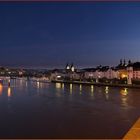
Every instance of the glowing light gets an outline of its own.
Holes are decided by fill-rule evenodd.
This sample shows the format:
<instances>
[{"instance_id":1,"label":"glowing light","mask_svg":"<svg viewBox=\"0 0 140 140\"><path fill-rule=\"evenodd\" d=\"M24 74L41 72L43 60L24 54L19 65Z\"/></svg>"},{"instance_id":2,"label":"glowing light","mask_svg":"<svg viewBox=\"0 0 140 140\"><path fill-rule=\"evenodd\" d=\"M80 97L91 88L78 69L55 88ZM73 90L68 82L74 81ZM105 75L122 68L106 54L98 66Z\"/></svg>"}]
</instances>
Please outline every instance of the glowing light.
<instances>
[{"instance_id":1,"label":"glowing light","mask_svg":"<svg viewBox=\"0 0 140 140\"><path fill-rule=\"evenodd\" d=\"M61 83L56 83L56 88L59 89L61 88Z\"/></svg>"},{"instance_id":2,"label":"glowing light","mask_svg":"<svg viewBox=\"0 0 140 140\"><path fill-rule=\"evenodd\" d=\"M75 69L74 68L73 66L71 69L73 73Z\"/></svg>"},{"instance_id":3,"label":"glowing light","mask_svg":"<svg viewBox=\"0 0 140 140\"><path fill-rule=\"evenodd\" d=\"M82 85L80 84L79 89L80 91L79 93L81 96L82 92Z\"/></svg>"},{"instance_id":4,"label":"glowing light","mask_svg":"<svg viewBox=\"0 0 140 140\"><path fill-rule=\"evenodd\" d=\"M123 88L125 89L121 90L121 94L124 96L125 96L129 93L128 92L127 88Z\"/></svg>"},{"instance_id":5,"label":"glowing light","mask_svg":"<svg viewBox=\"0 0 140 140\"><path fill-rule=\"evenodd\" d=\"M59 76L58 74L57 78L61 78L60 74Z\"/></svg>"},{"instance_id":6,"label":"glowing light","mask_svg":"<svg viewBox=\"0 0 140 140\"><path fill-rule=\"evenodd\" d=\"M70 84L70 92L72 95L72 90L73 86L74 85Z\"/></svg>"},{"instance_id":7,"label":"glowing light","mask_svg":"<svg viewBox=\"0 0 140 140\"><path fill-rule=\"evenodd\" d=\"M91 86L91 93L95 92L94 91L94 88L92 84Z\"/></svg>"},{"instance_id":8,"label":"glowing light","mask_svg":"<svg viewBox=\"0 0 140 140\"><path fill-rule=\"evenodd\" d=\"M2 93L3 89L3 85L1 83L0 85L0 96Z\"/></svg>"},{"instance_id":9,"label":"glowing light","mask_svg":"<svg viewBox=\"0 0 140 140\"><path fill-rule=\"evenodd\" d=\"M107 85L105 88L105 92L107 95L109 91L109 87Z\"/></svg>"},{"instance_id":10,"label":"glowing light","mask_svg":"<svg viewBox=\"0 0 140 140\"><path fill-rule=\"evenodd\" d=\"M8 97L11 97L11 89L12 88L8 87Z\"/></svg>"},{"instance_id":11,"label":"glowing light","mask_svg":"<svg viewBox=\"0 0 140 140\"><path fill-rule=\"evenodd\" d=\"M127 88L125 88L120 91L120 92L122 96L121 100L122 98L122 105L126 107L128 107L127 98L128 91Z\"/></svg>"},{"instance_id":12,"label":"glowing light","mask_svg":"<svg viewBox=\"0 0 140 140\"><path fill-rule=\"evenodd\" d=\"M37 83L37 88L39 88L40 84L38 80Z\"/></svg>"},{"instance_id":13,"label":"glowing light","mask_svg":"<svg viewBox=\"0 0 140 140\"><path fill-rule=\"evenodd\" d=\"M80 83L80 91L82 91L82 85Z\"/></svg>"},{"instance_id":14,"label":"glowing light","mask_svg":"<svg viewBox=\"0 0 140 140\"><path fill-rule=\"evenodd\" d=\"M94 90L94 86L92 84L91 86L91 96L93 96Z\"/></svg>"},{"instance_id":15,"label":"glowing light","mask_svg":"<svg viewBox=\"0 0 140 140\"><path fill-rule=\"evenodd\" d=\"M108 101L109 97L109 93L108 95L109 91L109 87L107 85L105 88L105 96Z\"/></svg>"},{"instance_id":16,"label":"glowing light","mask_svg":"<svg viewBox=\"0 0 140 140\"><path fill-rule=\"evenodd\" d=\"M105 90L109 90L109 87L107 86L106 85Z\"/></svg>"},{"instance_id":17,"label":"glowing light","mask_svg":"<svg viewBox=\"0 0 140 140\"><path fill-rule=\"evenodd\" d=\"M122 74L121 77L122 78L127 78L127 75L126 74Z\"/></svg>"},{"instance_id":18,"label":"glowing light","mask_svg":"<svg viewBox=\"0 0 140 140\"><path fill-rule=\"evenodd\" d=\"M66 69L70 69L70 67L68 65Z\"/></svg>"},{"instance_id":19,"label":"glowing light","mask_svg":"<svg viewBox=\"0 0 140 140\"><path fill-rule=\"evenodd\" d=\"M108 94L110 92L107 90L105 90L105 93Z\"/></svg>"},{"instance_id":20,"label":"glowing light","mask_svg":"<svg viewBox=\"0 0 140 140\"><path fill-rule=\"evenodd\" d=\"M19 74L20 75L22 75L24 73L20 71Z\"/></svg>"}]
</instances>

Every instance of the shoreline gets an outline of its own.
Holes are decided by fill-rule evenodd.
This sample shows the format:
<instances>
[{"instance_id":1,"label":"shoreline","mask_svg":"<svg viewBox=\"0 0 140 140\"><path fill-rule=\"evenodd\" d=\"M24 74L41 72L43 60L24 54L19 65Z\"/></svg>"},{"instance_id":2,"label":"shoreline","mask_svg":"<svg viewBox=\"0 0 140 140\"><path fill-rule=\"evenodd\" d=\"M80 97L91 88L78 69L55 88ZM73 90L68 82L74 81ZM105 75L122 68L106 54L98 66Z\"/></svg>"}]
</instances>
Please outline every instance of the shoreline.
<instances>
[{"instance_id":1,"label":"shoreline","mask_svg":"<svg viewBox=\"0 0 140 140\"><path fill-rule=\"evenodd\" d=\"M86 82L80 81L71 81L57 80L53 80L50 82L55 83L60 83L73 84L79 84L80 86L80 84L84 85L88 85L101 86L117 87L131 88L136 88L140 89L140 85L135 85L121 84L116 84L102 83Z\"/></svg>"}]
</instances>

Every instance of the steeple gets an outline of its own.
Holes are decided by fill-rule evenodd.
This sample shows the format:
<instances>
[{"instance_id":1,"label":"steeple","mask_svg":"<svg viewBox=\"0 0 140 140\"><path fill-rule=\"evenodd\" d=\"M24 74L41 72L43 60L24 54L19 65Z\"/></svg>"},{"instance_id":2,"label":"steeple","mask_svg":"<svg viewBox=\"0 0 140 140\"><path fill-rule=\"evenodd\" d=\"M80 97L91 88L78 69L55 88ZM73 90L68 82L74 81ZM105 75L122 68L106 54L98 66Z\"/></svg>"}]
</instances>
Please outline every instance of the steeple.
<instances>
[{"instance_id":1,"label":"steeple","mask_svg":"<svg viewBox=\"0 0 140 140\"><path fill-rule=\"evenodd\" d=\"M123 66L126 66L126 62L124 58L124 61Z\"/></svg>"},{"instance_id":2,"label":"steeple","mask_svg":"<svg viewBox=\"0 0 140 140\"><path fill-rule=\"evenodd\" d=\"M129 66L131 64L131 60L129 60L128 62Z\"/></svg>"},{"instance_id":3,"label":"steeple","mask_svg":"<svg viewBox=\"0 0 140 140\"><path fill-rule=\"evenodd\" d=\"M71 71L74 72L75 70L73 63L71 65Z\"/></svg>"},{"instance_id":4,"label":"steeple","mask_svg":"<svg viewBox=\"0 0 140 140\"><path fill-rule=\"evenodd\" d=\"M122 59L120 59L120 66L122 66Z\"/></svg>"},{"instance_id":5,"label":"steeple","mask_svg":"<svg viewBox=\"0 0 140 140\"><path fill-rule=\"evenodd\" d=\"M69 64L67 62L66 66L66 70L69 70L70 68Z\"/></svg>"}]
</instances>

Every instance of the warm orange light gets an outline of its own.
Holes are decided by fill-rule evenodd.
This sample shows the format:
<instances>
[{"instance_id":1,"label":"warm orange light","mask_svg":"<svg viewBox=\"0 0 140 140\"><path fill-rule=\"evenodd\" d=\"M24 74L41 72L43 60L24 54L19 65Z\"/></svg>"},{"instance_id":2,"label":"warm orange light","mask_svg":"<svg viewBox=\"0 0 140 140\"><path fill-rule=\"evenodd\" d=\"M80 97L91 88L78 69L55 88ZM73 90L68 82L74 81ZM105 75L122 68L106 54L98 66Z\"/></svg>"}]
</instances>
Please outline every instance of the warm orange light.
<instances>
[{"instance_id":1,"label":"warm orange light","mask_svg":"<svg viewBox=\"0 0 140 140\"><path fill-rule=\"evenodd\" d=\"M125 89L121 90L121 94L124 96L126 96L128 93L128 91L126 87Z\"/></svg>"},{"instance_id":2,"label":"warm orange light","mask_svg":"<svg viewBox=\"0 0 140 140\"><path fill-rule=\"evenodd\" d=\"M2 93L3 89L3 85L1 83L0 85L0 96Z\"/></svg>"},{"instance_id":3,"label":"warm orange light","mask_svg":"<svg viewBox=\"0 0 140 140\"><path fill-rule=\"evenodd\" d=\"M8 87L8 97L11 97L11 89L12 88Z\"/></svg>"},{"instance_id":4,"label":"warm orange light","mask_svg":"<svg viewBox=\"0 0 140 140\"><path fill-rule=\"evenodd\" d=\"M127 78L127 75L126 74L122 74L121 77L122 78Z\"/></svg>"}]
</instances>

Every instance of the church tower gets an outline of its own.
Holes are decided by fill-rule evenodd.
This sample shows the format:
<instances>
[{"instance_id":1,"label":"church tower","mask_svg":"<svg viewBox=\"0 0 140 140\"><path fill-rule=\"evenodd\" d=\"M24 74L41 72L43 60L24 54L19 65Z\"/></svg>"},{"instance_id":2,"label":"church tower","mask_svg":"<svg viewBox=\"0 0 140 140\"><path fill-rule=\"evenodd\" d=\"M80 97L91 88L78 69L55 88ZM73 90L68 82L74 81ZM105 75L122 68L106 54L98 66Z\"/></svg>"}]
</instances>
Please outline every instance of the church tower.
<instances>
[{"instance_id":1,"label":"church tower","mask_svg":"<svg viewBox=\"0 0 140 140\"><path fill-rule=\"evenodd\" d=\"M71 71L74 72L75 70L73 63L71 65Z\"/></svg>"},{"instance_id":2,"label":"church tower","mask_svg":"<svg viewBox=\"0 0 140 140\"><path fill-rule=\"evenodd\" d=\"M68 63L66 65L66 70L70 70L70 67Z\"/></svg>"}]
</instances>

